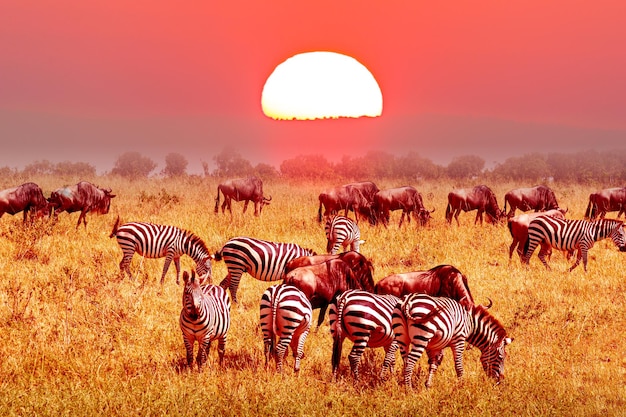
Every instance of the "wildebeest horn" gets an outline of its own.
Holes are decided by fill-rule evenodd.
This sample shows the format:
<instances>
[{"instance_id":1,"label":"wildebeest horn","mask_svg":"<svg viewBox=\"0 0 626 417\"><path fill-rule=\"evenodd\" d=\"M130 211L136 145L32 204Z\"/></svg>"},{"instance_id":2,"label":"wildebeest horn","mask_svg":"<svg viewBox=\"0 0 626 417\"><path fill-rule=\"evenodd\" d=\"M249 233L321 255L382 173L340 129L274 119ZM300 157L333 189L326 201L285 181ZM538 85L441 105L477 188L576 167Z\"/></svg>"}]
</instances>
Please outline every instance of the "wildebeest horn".
<instances>
[{"instance_id":1,"label":"wildebeest horn","mask_svg":"<svg viewBox=\"0 0 626 417\"><path fill-rule=\"evenodd\" d=\"M266 201L270 201L272 200L272 196L270 194L269 198L265 197L262 198Z\"/></svg>"},{"instance_id":2,"label":"wildebeest horn","mask_svg":"<svg viewBox=\"0 0 626 417\"><path fill-rule=\"evenodd\" d=\"M485 309L489 309L491 308L493 304L492 300L488 297L486 298L489 300L489 304L488 305L484 305Z\"/></svg>"},{"instance_id":3,"label":"wildebeest horn","mask_svg":"<svg viewBox=\"0 0 626 417\"><path fill-rule=\"evenodd\" d=\"M435 212L436 208L435 207L429 212L431 213Z\"/></svg>"}]
</instances>

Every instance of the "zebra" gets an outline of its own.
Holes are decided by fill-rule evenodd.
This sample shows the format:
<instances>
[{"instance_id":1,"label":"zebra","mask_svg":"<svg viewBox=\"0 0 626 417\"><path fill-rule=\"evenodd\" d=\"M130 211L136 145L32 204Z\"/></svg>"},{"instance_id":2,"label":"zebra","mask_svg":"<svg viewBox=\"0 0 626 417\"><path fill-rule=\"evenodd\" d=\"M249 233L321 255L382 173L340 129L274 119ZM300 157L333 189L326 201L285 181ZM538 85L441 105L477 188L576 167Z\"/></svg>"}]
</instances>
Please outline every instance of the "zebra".
<instances>
[{"instance_id":1,"label":"zebra","mask_svg":"<svg viewBox=\"0 0 626 417\"><path fill-rule=\"evenodd\" d=\"M160 282L161 286L173 259L176 269L176 283L179 284L180 266L180 257L185 254L189 256L195 261L197 273L205 279L211 280L212 276L211 255L202 239L193 233L170 225L163 225L144 222L129 222L118 227L120 221L118 217L109 236L111 238L115 236L124 256L119 264L120 272L126 271L127 275L132 278L129 265L135 252L147 258L166 258Z\"/></svg>"},{"instance_id":2,"label":"zebra","mask_svg":"<svg viewBox=\"0 0 626 417\"><path fill-rule=\"evenodd\" d=\"M226 242L220 251L214 254L215 261L224 260L228 270L227 276L221 281L220 286L229 289L233 302L237 304L237 291L241 277L245 271L258 280L270 282L283 279L287 262L297 257L317 255L313 250L303 248L293 243L279 243L247 237L235 237Z\"/></svg>"},{"instance_id":3,"label":"zebra","mask_svg":"<svg viewBox=\"0 0 626 417\"><path fill-rule=\"evenodd\" d=\"M303 356L303 347L310 330L312 318L312 305L305 295L297 288L291 285L279 284L270 287L262 294L260 305L260 325L263 333L265 360L266 369L273 354L275 358L277 373L282 373L283 360L289 346L291 346L295 362L293 371L297 374L300 369L300 363ZM276 337L278 337L278 342L276 345Z\"/></svg>"},{"instance_id":4,"label":"zebra","mask_svg":"<svg viewBox=\"0 0 626 417\"><path fill-rule=\"evenodd\" d=\"M327 253L332 254L337 254L341 245L346 250L348 246L350 246L350 250L359 252L359 245L365 241L360 240L360 229L355 221L345 216L336 215L326 219L325 226L325 233L327 240Z\"/></svg>"},{"instance_id":5,"label":"zebra","mask_svg":"<svg viewBox=\"0 0 626 417\"><path fill-rule=\"evenodd\" d=\"M538 244L545 242L557 249L571 251L577 250L577 258L574 264L569 268L570 272L577 267L582 259L585 272L587 271L587 256L589 249L593 247L595 242L609 237L622 252L626 251L626 235L623 225L623 221L611 219L601 219L592 221L582 220L559 219L548 216L539 216L530 223L528 229L528 238L525 245L522 262L527 264ZM546 259L545 251L540 251L538 257L547 269L550 269Z\"/></svg>"},{"instance_id":6,"label":"zebra","mask_svg":"<svg viewBox=\"0 0 626 417\"><path fill-rule=\"evenodd\" d=\"M223 362L228 331L230 326L230 300L225 290L221 287L209 284L201 285L201 280L195 278L195 271L191 271L191 277L186 270L183 274L184 288L182 298L182 307L179 322L186 351L187 364L190 369L193 364L193 348L196 341L199 345L196 361L200 373L207 359L211 341L218 339L218 347L219 365Z\"/></svg>"},{"instance_id":7,"label":"zebra","mask_svg":"<svg viewBox=\"0 0 626 417\"><path fill-rule=\"evenodd\" d=\"M514 340L508 337L504 328L487 310L490 306L475 305L469 312L456 301L446 297L432 297L426 294L412 293L404 298L394 309L392 317L393 330L404 361L404 379L406 387L411 389L413 368L426 349L429 360L429 373L425 384L427 388L431 388L434 375L443 358L443 349L448 347L452 349L457 377L461 378L463 374L462 356L466 342L481 349L480 361L487 375L499 381L503 378L504 362L506 355L505 347Z\"/></svg>"},{"instance_id":8,"label":"zebra","mask_svg":"<svg viewBox=\"0 0 626 417\"><path fill-rule=\"evenodd\" d=\"M360 378L358 370L361 357L366 347L376 348L383 347L385 351L385 356L379 377L384 378L388 371L393 371L398 344L395 340L392 325L392 312L400 299L393 295L379 295L361 290L347 290L338 296L330 305L329 313L330 331L333 338L332 371L336 380L341 356L343 340L347 337L353 342L353 347L348 357L355 382Z\"/></svg>"}]
</instances>

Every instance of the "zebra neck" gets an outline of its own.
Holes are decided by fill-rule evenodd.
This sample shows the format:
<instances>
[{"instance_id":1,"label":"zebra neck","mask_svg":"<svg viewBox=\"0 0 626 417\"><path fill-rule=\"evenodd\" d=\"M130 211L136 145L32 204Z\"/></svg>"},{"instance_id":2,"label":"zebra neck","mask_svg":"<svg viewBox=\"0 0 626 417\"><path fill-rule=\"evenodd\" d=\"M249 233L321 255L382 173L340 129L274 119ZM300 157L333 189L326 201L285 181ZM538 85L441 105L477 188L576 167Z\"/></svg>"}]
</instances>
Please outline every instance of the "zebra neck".
<instances>
[{"instance_id":1,"label":"zebra neck","mask_svg":"<svg viewBox=\"0 0 626 417\"><path fill-rule=\"evenodd\" d=\"M495 343L501 338L505 336L506 332L500 323L482 307L475 307L472 311L468 313L469 317L468 323L469 329L469 333L466 341L472 345L483 351L487 349Z\"/></svg>"}]
</instances>

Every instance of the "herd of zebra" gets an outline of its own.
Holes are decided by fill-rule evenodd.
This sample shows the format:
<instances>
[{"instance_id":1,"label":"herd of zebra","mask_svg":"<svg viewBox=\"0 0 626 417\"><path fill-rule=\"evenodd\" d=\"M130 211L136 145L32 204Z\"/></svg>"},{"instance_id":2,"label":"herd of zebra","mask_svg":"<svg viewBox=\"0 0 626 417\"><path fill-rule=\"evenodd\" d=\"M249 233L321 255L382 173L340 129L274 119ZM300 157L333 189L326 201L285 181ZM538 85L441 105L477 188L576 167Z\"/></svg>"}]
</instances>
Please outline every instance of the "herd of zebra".
<instances>
[{"instance_id":1,"label":"herd of zebra","mask_svg":"<svg viewBox=\"0 0 626 417\"><path fill-rule=\"evenodd\" d=\"M176 268L176 282L179 283L181 255L189 255L197 265L195 271L183 273L184 289L179 323L183 336L188 367L192 368L194 341L200 344L196 359L198 370L204 367L211 341L218 340L219 362L223 359L230 319L231 301L237 304L237 289L244 273L265 282L284 281L268 288L261 296L259 307L266 366L274 359L278 372L282 371L284 358L290 346L294 357L294 373L299 372L305 342L311 326L314 309L319 308L318 328L322 321L327 308L332 339L332 375L337 378L343 343L346 337L354 343L348 358L355 382L359 379L359 363L365 348L384 348L385 355L380 374L383 379L393 368L398 347L404 362L404 384L411 388L413 368L425 351L428 357L429 371L425 386L430 387L446 346L451 348L458 378L463 375L462 357L467 342L481 350L480 360L487 375L498 381L503 377L506 346L512 342L501 323L487 311L489 306L475 305L464 276L452 266L440 266L403 279L416 281L400 284L406 291L395 292L394 285L375 285L370 272L361 275L363 265L372 267L359 251L361 237L358 222L344 216L332 213L326 216L324 229L327 240L326 255L319 255L294 243L278 243L242 236L229 239L217 253L210 253L203 241L192 232L171 226L137 222L119 225L119 217L109 237L116 237L123 254L119 270L131 276L129 265L135 252L147 258L166 257L161 279L162 284L172 260ZM575 269L582 258L586 271L588 250L600 239L611 238L621 251L626 251L626 237L622 221L603 218L591 221L564 219L564 210L556 208L557 213L539 212L527 217L525 242L519 258L526 264L537 246L542 245L538 256L546 267L550 248L578 252L576 263L569 270ZM433 286L431 280L416 291L415 282L429 281L441 267L446 267L458 276L451 291L449 284ZM212 261L224 261L229 272L219 285L212 285ZM509 228L513 234L512 224L520 217L508 216ZM382 279L397 279L400 274Z\"/></svg>"},{"instance_id":2,"label":"herd of zebra","mask_svg":"<svg viewBox=\"0 0 626 417\"><path fill-rule=\"evenodd\" d=\"M314 309L320 308L318 328L327 306L333 344L332 363L333 377L337 376L343 341L346 337L354 343L348 358L355 382L359 379L359 361L366 347L374 348L383 347L386 353L380 375L383 379L395 363L395 353L399 347L404 363L404 380L407 387L411 387L413 368L424 352L428 354L430 369L426 385L431 386L433 376L443 357L443 348L452 348L457 377L463 374L462 355L466 342L476 346L483 352L480 359L486 374L498 381L503 377L505 347L512 341L501 324L487 310L490 306L475 305L465 277L451 265L421 272L410 279L425 287L418 292L407 283L405 291L386 290L395 286L374 285L371 263L351 245L358 244L360 237L358 227L354 221L344 216L335 215L328 218L325 227L329 254L321 255L293 243L278 243L247 237L232 237L216 254L211 254L201 239L191 232L171 226L139 222L120 224L116 221L109 237L116 237L123 254L119 272L130 274L128 266L134 253L151 258L166 257L161 283L173 259L179 276L179 258L186 254L196 262L196 271L183 272L184 288L179 322L184 342L188 367L193 367L193 348L196 341L199 345L196 361L198 370L202 370L212 341L217 339L219 362L223 359L228 330L231 324L230 313L231 301L237 303L237 288L244 272L262 281L284 281L268 288L261 296L259 307L266 365L274 358L277 370L281 372L284 358L290 346L294 357L294 373L299 371L305 342L311 326ZM226 278L218 285L212 285L211 260L224 261L228 270ZM353 250L337 253L340 246L345 245ZM441 282L449 276L452 283ZM359 262L367 267L359 270Z\"/></svg>"}]
</instances>

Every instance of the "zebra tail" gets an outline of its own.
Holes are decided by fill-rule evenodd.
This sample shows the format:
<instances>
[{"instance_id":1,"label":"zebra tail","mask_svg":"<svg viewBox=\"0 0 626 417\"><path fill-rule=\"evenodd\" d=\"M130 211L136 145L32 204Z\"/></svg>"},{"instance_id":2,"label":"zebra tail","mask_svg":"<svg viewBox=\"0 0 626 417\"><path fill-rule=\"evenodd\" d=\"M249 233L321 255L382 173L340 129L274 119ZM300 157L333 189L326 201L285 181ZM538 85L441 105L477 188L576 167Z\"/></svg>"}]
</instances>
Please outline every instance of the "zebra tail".
<instances>
[{"instance_id":1,"label":"zebra tail","mask_svg":"<svg viewBox=\"0 0 626 417\"><path fill-rule=\"evenodd\" d=\"M346 297L343 297L337 305L337 317L335 325L335 338L337 339L341 339L342 335L342 320L343 312L345 305L346 301Z\"/></svg>"},{"instance_id":2,"label":"zebra tail","mask_svg":"<svg viewBox=\"0 0 626 417\"><path fill-rule=\"evenodd\" d=\"M213 256L211 257L216 261L222 261L222 251L220 250L216 252L215 252Z\"/></svg>"},{"instance_id":3,"label":"zebra tail","mask_svg":"<svg viewBox=\"0 0 626 417\"><path fill-rule=\"evenodd\" d=\"M116 234L118 229L118 224L119 226L120 218L118 214L115 224L114 222L114 225L111 234L110 233L109 238L112 238L117 235Z\"/></svg>"},{"instance_id":4,"label":"zebra tail","mask_svg":"<svg viewBox=\"0 0 626 417\"><path fill-rule=\"evenodd\" d=\"M271 303L272 307L271 311L272 317L271 326L272 324L272 349L273 347L274 341L276 337L278 332L276 324L277 311L277 307L278 301L279 298L277 292L279 291L274 291L272 294L272 298Z\"/></svg>"}]
</instances>

